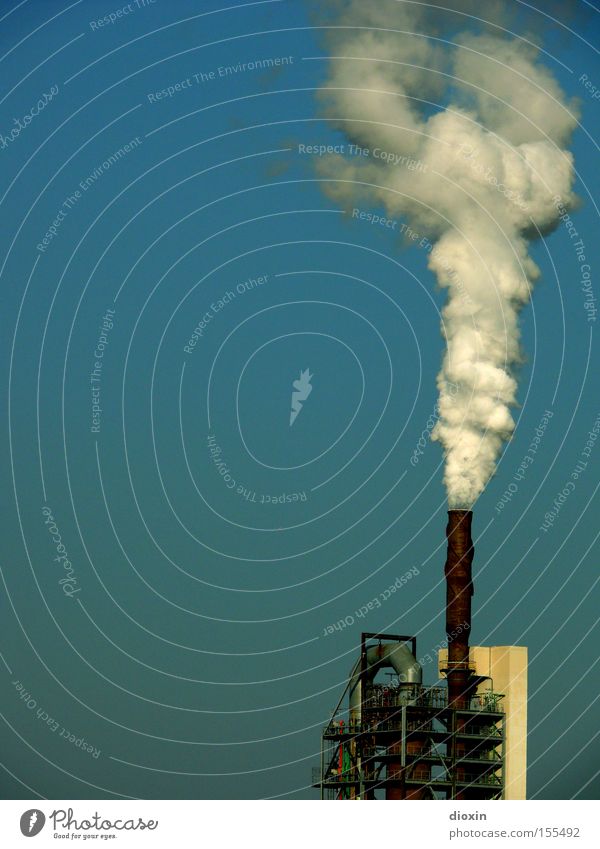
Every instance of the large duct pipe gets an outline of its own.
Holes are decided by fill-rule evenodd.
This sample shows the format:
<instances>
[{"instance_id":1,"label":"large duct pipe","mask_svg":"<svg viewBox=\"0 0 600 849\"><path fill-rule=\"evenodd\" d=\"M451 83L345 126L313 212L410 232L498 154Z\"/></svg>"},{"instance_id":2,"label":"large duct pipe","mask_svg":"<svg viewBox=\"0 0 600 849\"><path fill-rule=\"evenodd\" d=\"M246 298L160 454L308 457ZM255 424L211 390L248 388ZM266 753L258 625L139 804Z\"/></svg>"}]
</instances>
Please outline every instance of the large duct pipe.
<instances>
[{"instance_id":1,"label":"large duct pipe","mask_svg":"<svg viewBox=\"0 0 600 849\"><path fill-rule=\"evenodd\" d=\"M448 646L448 704L457 708L465 707L470 674L469 669L469 638L471 626L471 597L473 593L471 570L474 551L471 534L472 512L467 510L449 510L446 533L448 545L445 572L447 593L446 602L446 630Z\"/></svg>"},{"instance_id":2,"label":"large duct pipe","mask_svg":"<svg viewBox=\"0 0 600 849\"><path fill-rule=\"evenodd\" d=\"M368 683L372 682L377 672L383 667L392 667L403 684L422 684L422 669L407 644L403 643L388 643L375 645L366 649L365 666L365 673ZM354 722L360 722L361 718L362 692L361 669L361 661L360 658L352 669L349 688L350 706L350 715Z\"/></svg>"}]
</instances>

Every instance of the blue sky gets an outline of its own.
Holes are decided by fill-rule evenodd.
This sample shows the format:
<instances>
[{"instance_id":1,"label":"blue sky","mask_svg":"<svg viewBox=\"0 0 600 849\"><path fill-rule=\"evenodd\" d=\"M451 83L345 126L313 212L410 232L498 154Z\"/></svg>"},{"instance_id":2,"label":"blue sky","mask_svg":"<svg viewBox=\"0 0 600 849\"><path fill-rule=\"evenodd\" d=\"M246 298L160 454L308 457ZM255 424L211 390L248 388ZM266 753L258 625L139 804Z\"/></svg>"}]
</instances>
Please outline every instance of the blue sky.
<instances>
[{"instance_id":1,"label":"blue sky","mask_svg":"<svg viewBox=\"0 0 600 849\"><path fill-rule=\"evenodd\" d=\"M438 321L445 294L437 290L423 251L405 246L395 230L350 218L321 190L311 154L299 153L299 145L333 145L344 140L321 117L315 95L326 74L326 54L307 8L301 2L128 4L44 2L0 3L3 66L0 131L7 139L19 118L23 128L1 149L2 232L3 502L0 699L4 721L0 791L7 797L312 798L311 767L318 764L320 732L344 685L363 629L415 634L423 658L443 640L445 494L439 445L428 442L416 465L409 462L436 404L436 378L443 350ZM597 797L594 707L596 692L598 448L585 449L599 415L596 327L586 314L576 253L564 226L531 248L543 275L522 317L523 348L516 431L475 511L474 643L528 645L530 654L530 793L542 798ZM586 17L575 14L561 28L521 6L514 28L544 37L545 60L568 95L580 98L581 120L572 143L582 207L572 214L594 276L600 260L597 237L599 108L598 16L587 3ZM388 602L361 621L353 613L414 567L419 572ZM308 367L313 389L292 427L288 424L293 382ZM533 462L519 480L514 478L547 410L552 413ZM50 509L72 567L66 572L41 510ZM542 524L568 481L576 480L549 530ZM327 627L348 616L354 624L326 636ZM425 664L426 681L436 681L435 665ZM238 67L275 58L273 67ZM102 409L93 432L93 397ZM183 350L204 318L190 354ZM68 737L89 742L98 757Z\"/></svg>"}]
</instances>

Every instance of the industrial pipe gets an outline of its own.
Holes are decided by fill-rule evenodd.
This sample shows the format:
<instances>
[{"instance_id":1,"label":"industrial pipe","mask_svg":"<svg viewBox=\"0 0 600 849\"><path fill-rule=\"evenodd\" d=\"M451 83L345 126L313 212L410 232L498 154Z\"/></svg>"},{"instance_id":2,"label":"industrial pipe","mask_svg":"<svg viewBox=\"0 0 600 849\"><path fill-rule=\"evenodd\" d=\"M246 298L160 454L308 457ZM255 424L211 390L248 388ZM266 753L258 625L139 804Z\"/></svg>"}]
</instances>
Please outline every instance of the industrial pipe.
<instances>
[{"instance_id":1,"label":"industrial pipe","mask_svg":"<svg viewBox=\"0 0 600 849\"><path fill-rule=\"evenodd\" d=\"M362 724L363 683L368 687L373 681L378 671L385 667L392 667L399 677L401 686L422 685L422 668L406 643L396 642L369 646L352 670L349 685L350 721L355 727ZM405 742L401 739L389 741L388 753L398 755L398 760L390 760L387 769L388 777L400 780L404 770L402 764L402 748ZM391 800L405 798L403 786L389 786L386 791L386 798ZM372 790L367 790L363 798L368 799L375 798ZM362 769L362 764L358 763L358 769Z\"/></svg>"},{"instance_id":2,"label":"industrial pipe","mask_svg":"<svg viewBox=\"0 0 600 849\"><path fill-rule=\"evenodd\" d=\"M469 665L469 638L471 627L471 600L473 589L471 570L474 551L471 534L472 511L452 509L448 511L448 524L446 530L448 547L445 567L446 587L446 630L448 646L448 705L457 708L465 708L468 696L468 688L470 676Z\"/></svg>"}]
</instances>

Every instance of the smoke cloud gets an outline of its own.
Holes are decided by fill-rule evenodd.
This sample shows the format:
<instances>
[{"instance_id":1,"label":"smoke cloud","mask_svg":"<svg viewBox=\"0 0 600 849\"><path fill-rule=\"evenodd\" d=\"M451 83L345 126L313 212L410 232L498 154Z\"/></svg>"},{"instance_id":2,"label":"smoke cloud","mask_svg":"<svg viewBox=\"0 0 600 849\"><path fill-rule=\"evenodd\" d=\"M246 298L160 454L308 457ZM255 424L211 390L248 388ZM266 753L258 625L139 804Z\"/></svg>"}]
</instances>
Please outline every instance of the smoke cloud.
<instances>
[{"instance_id":1,"label":"smoke cloud","mask_svg":"<svg viewBox=\"0 0 600 849\"><path fill-rule=\"evenodd\" d=\"M438 379L440 418L431 436L443 445L449 507L471 507L493 473L503 444L513 432L517 387L515 371L521 361L518 313L529 300L540 271L527 252L530 239L558 225L557 196L567 210L575 204L573 157L566 148L577 121L576 103L568 102L534 45L505 31L501 3L444 2L445 10L412 2L339 0L328 5L328 77L319 95L326 116L353 144L369 151L320 158L318 167L329 195L348 208L361 199L405 220L410 225L412 242L428 252L428 266L447 293L441 328L447 345ZM491 23L485 26L468 15L476 9Z\"/></svg>"}]
</instances>

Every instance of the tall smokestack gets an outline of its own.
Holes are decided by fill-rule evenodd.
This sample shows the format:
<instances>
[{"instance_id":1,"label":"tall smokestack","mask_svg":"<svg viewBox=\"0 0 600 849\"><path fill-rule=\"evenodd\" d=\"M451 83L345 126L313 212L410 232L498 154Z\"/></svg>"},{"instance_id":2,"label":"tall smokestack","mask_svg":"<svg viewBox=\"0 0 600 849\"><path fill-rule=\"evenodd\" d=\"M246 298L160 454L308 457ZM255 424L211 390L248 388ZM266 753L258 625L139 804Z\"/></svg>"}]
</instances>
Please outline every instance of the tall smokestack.
<instances>
[{"instance_id":1,"label":"tall smokestack","mask_svg":"<svg viewBox=\"0 0 600 849\"><path fill-rule=\"evenodd\" d=\"M471 626L471 597L473 593L471 570L474 551L471 534L472 511L459 509L448 510L448 524L446 530L448 544L445 571L447 593L446 602L446 629L448 645L448 704L457 707L464 707L470 674L469 669L469 637Z\"/></svg>"}]
</instances>

